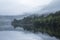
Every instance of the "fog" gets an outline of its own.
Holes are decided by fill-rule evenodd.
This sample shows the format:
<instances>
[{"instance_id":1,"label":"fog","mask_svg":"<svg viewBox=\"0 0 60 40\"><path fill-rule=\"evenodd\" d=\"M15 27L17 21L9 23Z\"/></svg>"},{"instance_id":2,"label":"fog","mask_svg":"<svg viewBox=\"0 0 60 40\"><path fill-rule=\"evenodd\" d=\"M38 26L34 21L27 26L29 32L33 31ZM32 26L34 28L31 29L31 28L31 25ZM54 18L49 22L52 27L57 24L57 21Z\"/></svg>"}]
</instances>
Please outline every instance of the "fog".
<instances>
[{"instance_id":1,"label":"fog","mask_svg":"<svg viewBox=\"0 0 60 40\"><path fill-rule=\"evenodd\" d=\"M6 0L0 0L0 15L22 15L28 13L29 15L29 12L34 12L38 10L40 10L45 6L51 3L52 0L8 0L10 1Z\"/></svg>"},{"instance_id":2,"label":"fog","mask_svg":"<svg viewBox=\"0 0 60 40\"><path fill-rule=\"evenodd\" d=\"M11 22L14 18L15 17L6 16L8 17L4 16L0 16L0 40L57 40L59 39L53 36L54 37L52 37L47 34L38 33L34 33L27 31L23 30L23 28L17 27L15 30L11 24Z\"/></svg>"},{"instance_id":3,"label":"fog","mask_svg":"<svg viewBox=\"0 0 60 40\"><path fill-rule=\"evenodd\" d=\"M0 0L0 40L60 40L54 36L49 36L49 35L45 33L46 34L43 34L39 32L40 33L35 33L27 31L22 28L18 27L14 29L14 28L11 24L11 23L15 18L20 20L21 19L25 17L26 16L33 14L41 14L45 13L54 12L58 10L60 10L60 0Z\"/></svg>"},{"instance_id":4,"label":"fog","mask_svg":"<svg viewBox=\"0 0 60 40\"><path fill-rule=\"evenodd\" d=\"M33 14L37 13L35 14L39 13L40 14L49 12L53 12L59 10L60 10L60 0L8 0L10 1L6 0L0 0L0 15L22 15L27 13L29 14Z\"/></svg>"}]
</instances>

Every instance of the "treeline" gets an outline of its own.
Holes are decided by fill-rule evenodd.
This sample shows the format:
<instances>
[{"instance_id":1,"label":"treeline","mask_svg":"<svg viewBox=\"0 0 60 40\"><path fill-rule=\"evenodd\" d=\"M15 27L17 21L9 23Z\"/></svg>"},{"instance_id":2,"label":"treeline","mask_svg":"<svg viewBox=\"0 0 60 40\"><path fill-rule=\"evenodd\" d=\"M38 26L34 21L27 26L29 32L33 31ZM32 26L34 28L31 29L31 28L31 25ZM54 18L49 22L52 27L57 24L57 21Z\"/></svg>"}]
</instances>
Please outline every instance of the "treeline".
<instances>
[{"instance_id":1,"label":"treeline","mask_svg":"<svg viewBox=\"0 0 60 40\"><path fill-rule=\"evenodd\" d=\"M50 13L49 15L43 15L39 16L35 15L26 17L23 18L25 19L19 20L14 19L14 21L12 22L12 26L13 24L14 28L19 27L23 27L25 31L26 30L34 32L38 32L47 33L52 36L55 36L60 38L60 11L58 11L54 13Z\"/></svg>"}]
</instances>

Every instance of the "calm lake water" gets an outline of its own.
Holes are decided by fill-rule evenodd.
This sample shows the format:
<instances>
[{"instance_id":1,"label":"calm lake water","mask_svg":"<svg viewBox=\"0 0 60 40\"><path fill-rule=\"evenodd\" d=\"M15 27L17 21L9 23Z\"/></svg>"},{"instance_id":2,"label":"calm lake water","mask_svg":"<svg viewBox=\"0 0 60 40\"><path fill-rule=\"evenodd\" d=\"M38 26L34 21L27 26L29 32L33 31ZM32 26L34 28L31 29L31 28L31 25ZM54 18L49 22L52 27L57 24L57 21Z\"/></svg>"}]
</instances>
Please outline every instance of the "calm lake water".
<instances>
[{"instance_id":1,"label":"calm lake water","mask_svg":"<svg viewBox=\"0 0 60 40\"><path fill-rule=\"evenodd\" d=\"M54 37L50 37L49 35L40 33L36 34L29 32L23 30L23 28L16 28L15 30L11 24L11 21L14 19L11 17L0 17L0 40L60 40Z\"/></svg>"}]
</instances>

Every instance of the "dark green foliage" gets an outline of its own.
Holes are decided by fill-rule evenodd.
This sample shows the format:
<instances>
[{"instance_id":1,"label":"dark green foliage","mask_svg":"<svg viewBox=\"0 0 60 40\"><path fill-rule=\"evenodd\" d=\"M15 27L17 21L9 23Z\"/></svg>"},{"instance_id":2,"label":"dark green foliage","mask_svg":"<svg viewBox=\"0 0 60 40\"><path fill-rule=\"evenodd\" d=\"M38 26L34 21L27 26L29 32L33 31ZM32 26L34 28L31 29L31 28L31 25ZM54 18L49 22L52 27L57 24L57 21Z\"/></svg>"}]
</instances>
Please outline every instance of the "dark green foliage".
<instances>
[{"instance_id":1,"label":"dark green foliage","mask_svg":"<svg viewBox=\"0 0 60 40\"><path fill-rule=\"evenodd\" d=\"M14 27L15 29L17 26L17 20L15 18L13 22L12 23L12 24Z\"/></svg>"},{"instance_id":2,"label":"dark green foliage","mask_svg":"<svg viewBox=\"0 0 60 40\"><path fill-rule=\"evenodd\" d=\"M14 28L18 26L21 26L26 30L33 31L34 32L38 32L47 33L51 35L51 36L55 36L60 38L60 11L57 12L53 13L52 13L47 16L41 15L43 16L30 16L25 18L21 20L17 20L15 18L13 22L12 23L12 24L14 27ZM23 25L21 25L21 24L22 24Z\"/></svg>"}]
</instances>

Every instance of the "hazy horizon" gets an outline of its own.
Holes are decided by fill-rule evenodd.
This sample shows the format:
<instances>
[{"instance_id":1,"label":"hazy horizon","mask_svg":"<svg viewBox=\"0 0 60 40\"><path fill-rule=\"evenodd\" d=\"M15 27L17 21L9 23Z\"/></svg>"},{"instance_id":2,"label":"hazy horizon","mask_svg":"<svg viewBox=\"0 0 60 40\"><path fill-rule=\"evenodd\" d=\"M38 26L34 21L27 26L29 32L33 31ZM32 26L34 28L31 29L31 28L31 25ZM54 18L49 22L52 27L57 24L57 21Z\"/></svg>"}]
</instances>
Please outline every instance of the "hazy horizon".
<instances>
[{"instance_id":1,"label":"hazy horizon","mask_svg":"<svg viewBox=\"0 0 60 40\"><path fill-rule=\"evenodd\" d=\"M0 40L60 40L60 0L0 0Z\"/></svg>"}]
</instances>

